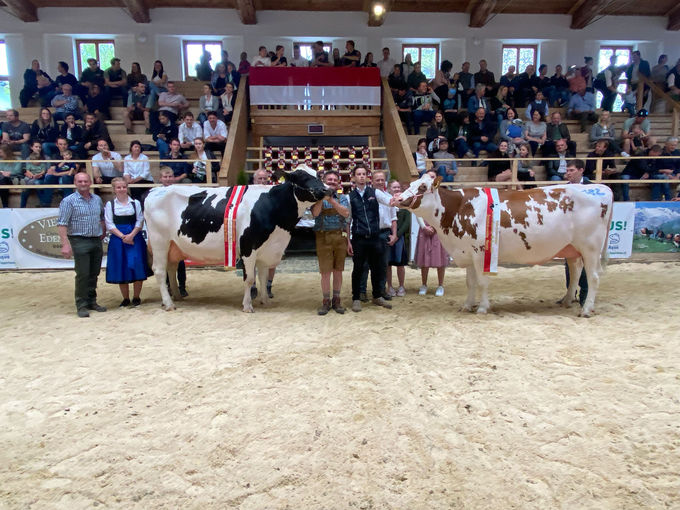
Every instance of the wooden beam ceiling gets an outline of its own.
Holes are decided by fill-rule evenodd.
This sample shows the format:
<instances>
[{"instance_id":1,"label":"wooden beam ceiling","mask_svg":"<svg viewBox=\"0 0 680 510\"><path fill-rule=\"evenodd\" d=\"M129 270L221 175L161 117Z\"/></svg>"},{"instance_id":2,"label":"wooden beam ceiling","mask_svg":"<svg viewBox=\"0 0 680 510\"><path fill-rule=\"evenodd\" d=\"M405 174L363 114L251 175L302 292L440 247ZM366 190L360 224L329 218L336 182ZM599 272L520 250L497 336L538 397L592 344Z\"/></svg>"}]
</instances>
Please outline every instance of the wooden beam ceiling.
<instances>
[{"instance_id":1,"label":"wooden beam ceiling","mask_svg":"<svg viewBox=\"0 0 680 510\"><path fill-rule=\"evenodd\" d=\"M256 13L255 5L253 0L236 0L236 6L242 23L248 25L252 25L257 24Z\"/></svg>"},{"instance_id":2,"label":"wooden beam ceiling","mask_svg":"<svg viewBox=\"0 0 680 510\"><path fill-rule=\"evenodd\" d=\"M484 26L496 5L497 0L478 0L476 4L472 8L470 15L469 27L480 28Z\"/></svg>"},{"instance_id":3,"label":"wooden beam ceiling","mask_svg":"<svg viewBox=\"0 0 680 510\"><path fill-rule=\"evenodd\" d=\"M150 23L149 9L144 0L122 0L124 5L135 22L139 23Z\"/></svg>"},{"instance_id":4,"label":"wooden beam ceiling","mask_svg":"<svg viewBox=\"0 0 680 510\"><path fill-rule=\"evenodd\" d=\"M600 12L600 10L608 4L611 0L588 0L582 4L579 8L574 11L572 15L571 29L583 29L591 23Z\"/></svg>"},{"instance_id":5,"label":"wooden beam ceiling","mask_svg":"<svg viewBox=\"0 0 680 510\"><path fill-rule=\"evenodd\" d=\"M6 10L13 15L25 22L38 22L37 10L36 6L31 3L30 0L4 0Z\"/></svg>"},{"instance_id":6,"label":"wooden beam ceiling","mask_svg":"<svg viewBox=\"0 0 680 510\"><path fill-rule=\"evenodd\" d=\"M667 30L671 31L675 31L680 30L680 3L677 6L669 11L667 15L668 17L668 21Z\"/></svg>"}]
</instances>

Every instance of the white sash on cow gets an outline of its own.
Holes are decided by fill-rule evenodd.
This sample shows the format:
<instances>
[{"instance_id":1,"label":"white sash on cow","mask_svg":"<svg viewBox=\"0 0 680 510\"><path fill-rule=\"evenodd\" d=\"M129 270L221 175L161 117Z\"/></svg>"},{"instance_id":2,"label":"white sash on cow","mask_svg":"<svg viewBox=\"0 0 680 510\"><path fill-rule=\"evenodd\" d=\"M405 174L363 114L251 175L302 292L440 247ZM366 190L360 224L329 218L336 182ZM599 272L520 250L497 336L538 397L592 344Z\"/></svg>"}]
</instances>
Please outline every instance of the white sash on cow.
<instances>
[{"instance_id":1,"label":"white sash on cow","mask_svg":"<svg viewBox=\"0 0 680 510\"><path fill-rule=\"evenodd\" d=\"M482 265L484 274L496 275L498 268L498 251L500 218L500 204L497 188L483 188L484 196L486 200L486 204L484 217L485 221L484 227L482 230L485 234L484 238L483 263Z\"/></svg>"}]
</instances>

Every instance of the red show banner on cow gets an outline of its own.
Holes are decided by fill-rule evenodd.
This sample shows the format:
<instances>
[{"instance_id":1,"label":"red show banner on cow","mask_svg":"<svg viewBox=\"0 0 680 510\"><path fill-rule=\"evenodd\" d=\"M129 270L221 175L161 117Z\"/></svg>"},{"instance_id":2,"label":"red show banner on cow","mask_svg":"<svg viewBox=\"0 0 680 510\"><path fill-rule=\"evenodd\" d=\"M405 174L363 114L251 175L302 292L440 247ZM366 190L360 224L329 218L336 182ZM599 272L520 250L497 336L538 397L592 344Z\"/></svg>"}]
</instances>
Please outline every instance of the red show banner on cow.
<instances>
[{"instance_id":1,"label":"red show banner on cow","mask_svg":"<svg viewBox=\"0 0 680 510\"><path fill-rule=\"evenodd\" d=\"M378 68L306 68L288 67L284 68L252 67L249 74L250 96L252 105L299 105L303 106L320 105L381 105L381 80Z\"/></svg>"}]
</instances>

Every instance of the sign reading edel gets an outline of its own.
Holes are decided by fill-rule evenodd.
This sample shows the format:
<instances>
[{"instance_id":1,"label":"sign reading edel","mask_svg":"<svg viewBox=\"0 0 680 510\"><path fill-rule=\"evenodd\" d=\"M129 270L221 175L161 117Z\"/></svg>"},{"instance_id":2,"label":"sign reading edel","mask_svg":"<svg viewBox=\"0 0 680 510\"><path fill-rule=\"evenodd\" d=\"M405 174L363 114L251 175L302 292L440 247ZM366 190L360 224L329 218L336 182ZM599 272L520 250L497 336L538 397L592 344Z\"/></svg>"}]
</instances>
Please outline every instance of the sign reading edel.
<instances>
[{"instance_id":1,"label":"sign reading edel","mask_svg":"<svg viewBox=\"0 0 680 510\"><path fill-rule=\"evenodd\" d=\"M302 106L319 105L371 105L379 106L381 102L381 80L378 68L308 68L286 67L277 68L265 67L251 67L249 74L250 94L251 105L298 105Z\"/></svg>"}]
</instances>

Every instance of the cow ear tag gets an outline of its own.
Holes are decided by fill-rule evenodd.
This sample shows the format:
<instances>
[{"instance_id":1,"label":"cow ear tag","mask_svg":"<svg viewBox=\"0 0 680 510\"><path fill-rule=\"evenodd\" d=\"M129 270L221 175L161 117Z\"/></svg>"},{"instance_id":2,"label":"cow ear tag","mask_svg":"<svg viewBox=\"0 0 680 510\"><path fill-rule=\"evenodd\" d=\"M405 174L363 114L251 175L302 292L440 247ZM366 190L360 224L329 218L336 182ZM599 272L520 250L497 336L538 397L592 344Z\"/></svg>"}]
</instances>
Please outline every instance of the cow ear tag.
<instances>
[{"instance_id":1,"label":"cow ear tag","mask_svg":"<svg viewBox=\"0 0 680 510\"><path fill-rule=\"evenodd\" d=\"M282 174L282 176L280 176L277 182L279 183L277 184L281 184L285 182L285 178Z\"/></svg>"},{"instance_id":2,"label":"cow ear tag","mask_svg":"<svg viewBox=\"0 0 680 510\"><path fill-rule=\"evenodd\" d=\"M442 176L437 176L434 181L432 187L433 190L437 189L442 181Z\"/></svg>"}]
</instances>

